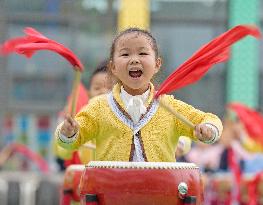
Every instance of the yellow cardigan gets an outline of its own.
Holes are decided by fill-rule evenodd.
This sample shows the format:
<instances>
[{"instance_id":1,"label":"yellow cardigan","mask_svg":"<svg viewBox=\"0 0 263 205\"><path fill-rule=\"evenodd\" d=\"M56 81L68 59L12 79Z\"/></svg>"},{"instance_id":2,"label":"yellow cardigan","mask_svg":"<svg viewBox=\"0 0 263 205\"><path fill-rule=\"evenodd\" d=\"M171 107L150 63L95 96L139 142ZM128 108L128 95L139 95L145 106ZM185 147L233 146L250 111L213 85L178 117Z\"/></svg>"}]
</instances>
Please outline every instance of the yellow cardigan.
<instances>
[{"instance_id":1,"label":"yellow cardigan","mask_svg":"<svg viewBox=\"0 0 263 205\"><path fill-rule=\"evenodd\" d=\"M75 119L79 123L80 127L76 140L70 143L63 142L59 136L60 128L62 124L59 125L55 133L56 139L59 145L67 149L78 149L79 146L96 137L96 160L107 161L131 161L134 149L133 138L134 134L139 135L145 161L156 162L175 162L175 151L179 136L188 136L194 140L198 140L193 135L193 130L178 120L175 116L159 105L158 101L153 99L154 92L154 88L151 83L150 95L146 103L147 110L146 114L142 117L138 124L134 125L130 117L127 113L124 105L120 97L120 91L121 85L116 84L110 94L102 95L94 98L76 115ZM181 101L174 99L174 97L169 95L164 95L161 99L175 110L183 115L188 119L195 124L204 123L211 123L217 127L221 136L222 124L218 117L210 113L205 113Z\"/></svg>"}]
</instances>

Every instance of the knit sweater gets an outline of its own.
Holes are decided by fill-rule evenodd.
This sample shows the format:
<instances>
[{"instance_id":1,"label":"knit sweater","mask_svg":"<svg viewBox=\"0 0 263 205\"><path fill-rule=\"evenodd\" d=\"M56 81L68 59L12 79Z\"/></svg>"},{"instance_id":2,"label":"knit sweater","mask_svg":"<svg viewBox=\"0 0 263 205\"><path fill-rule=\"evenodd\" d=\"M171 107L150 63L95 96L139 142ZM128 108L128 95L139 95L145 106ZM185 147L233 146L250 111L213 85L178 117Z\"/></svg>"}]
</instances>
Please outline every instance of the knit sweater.
<instances>
[{"instance_id":1,"label":"knit sweater","mask_svg":"<svg viewBox=\"0 0 263 205\"><path fill-rule=\"evenodd\" d=\"M55 133L56 139L59 145L67 149L78 149L78 147L93 138L96 138L96 160L107 161L131 161L133 156L134 148L133 139L134 135L139 136L145 161L154 162L175 162L175 151L179 136L188 136L194 140L198 140L193 134L193 130L183 123L172 114L160 105L157 100L153 98L155 93L153 85L151 85L149 98L145 104L147 108L147 112L143 115L138 123L134 124L127 112L123 103L120 97L120 93L121 85L116 84L111 93L93 98L76 116L75 120L79 123L80 129L75 139L70 142L63 141L59 134L62 124L59 125ZM160 98L164 103L183 115L194 124L205 123L210 123L217 127L220 135L222 131L222 124L219 118L215 115L203 112L181 101L175 99L170 95L164 95Z\"/></svg>"}]
</instances>

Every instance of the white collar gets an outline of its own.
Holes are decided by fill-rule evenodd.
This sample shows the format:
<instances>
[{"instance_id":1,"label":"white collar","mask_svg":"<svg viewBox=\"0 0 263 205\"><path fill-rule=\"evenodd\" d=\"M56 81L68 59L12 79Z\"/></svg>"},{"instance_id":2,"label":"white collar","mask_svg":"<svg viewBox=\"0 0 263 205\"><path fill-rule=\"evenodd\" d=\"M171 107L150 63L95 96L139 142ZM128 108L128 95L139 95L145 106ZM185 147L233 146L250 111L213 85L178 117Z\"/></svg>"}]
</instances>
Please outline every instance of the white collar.
<instances>
[{"instance_id":1,"label":"white collar","mask_svg":"<svg viewBox=\"0 0 263 205\"><path fill-rule=\"evenodd\" d=\"M149 96L150 90L150 88L147 90L141 95L134 95L136 96L131 95L124 90L123 86L121 86L121 89L120 96L123 101L125 106L127 107L128 103L130 100L131 99L135 97L138 98L140 98L144 104L146 102Z\"/></svg>"},{"instance_id":2,"label":"white collar","mask_svg":"<svg viewBox=\"0 0 263 205\"><path fill-rule=\"evenodd\" d=\"M126 92L122 85L121 89L120 96L125 106L128 113L131 117L134 123L136 124L138 123L141 116L141 115L145 114L147 109L146 108L144 104L147 100L148 96L149 96L150 88L145 92L141 95L137 95L133 96Z\"/></svg>"}]
</instances>

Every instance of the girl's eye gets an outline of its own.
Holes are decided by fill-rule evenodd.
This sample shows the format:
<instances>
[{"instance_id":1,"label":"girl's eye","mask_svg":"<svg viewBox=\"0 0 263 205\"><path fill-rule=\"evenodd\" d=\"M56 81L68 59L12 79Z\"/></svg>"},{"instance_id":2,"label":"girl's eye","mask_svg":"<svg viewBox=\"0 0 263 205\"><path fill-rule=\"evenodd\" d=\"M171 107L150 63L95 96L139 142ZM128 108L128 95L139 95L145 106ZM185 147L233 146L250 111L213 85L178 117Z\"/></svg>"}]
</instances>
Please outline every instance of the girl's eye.
<instances>
[{"instance_id":1,"label":"girl's eye","mask_svg":"<svg viewBox=\"0 0 263 205\"><path fill-rule=\"evenodd\" d=\"M148 55L148 54L143 52L141 53L139 54L141 55Z\"/></svg>"},{"instance_id":2,"label":"girl's eye","mask_svg":"<svg viewBox=\"0 0 263 205\"><path fill-rule=\"evenodd\" d=\"M120 55L122 56L128 56L128 54L126 53L122 54Z\"/></svg>"}]
</instances>

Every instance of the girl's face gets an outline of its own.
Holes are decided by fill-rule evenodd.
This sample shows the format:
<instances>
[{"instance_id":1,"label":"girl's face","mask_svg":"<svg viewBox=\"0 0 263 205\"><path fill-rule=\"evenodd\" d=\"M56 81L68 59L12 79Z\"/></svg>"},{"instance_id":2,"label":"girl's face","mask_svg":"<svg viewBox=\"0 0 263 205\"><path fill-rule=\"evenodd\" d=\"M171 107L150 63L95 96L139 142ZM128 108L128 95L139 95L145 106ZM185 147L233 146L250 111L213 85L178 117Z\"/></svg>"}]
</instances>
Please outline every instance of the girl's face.
<instances>
[{"instance_id":1,"label":"girl's face","mask_svg":"<svg viewBox=\"0 0 263 205\"><path fill-rule=\"evenodd\" d=\"M111 66L111 70L114 75L121 81L125 89L129 94L134 95L139 95L145 92L149 87L149 83L153 76L155 74L159 71L161 64L161 59L155 57L155 53L152 47L151 39L145 35L135 32L137 33L129 33L122 36L118 39L115 46L115 50L112 61Z\"/></svg>"}]
</instances>

